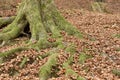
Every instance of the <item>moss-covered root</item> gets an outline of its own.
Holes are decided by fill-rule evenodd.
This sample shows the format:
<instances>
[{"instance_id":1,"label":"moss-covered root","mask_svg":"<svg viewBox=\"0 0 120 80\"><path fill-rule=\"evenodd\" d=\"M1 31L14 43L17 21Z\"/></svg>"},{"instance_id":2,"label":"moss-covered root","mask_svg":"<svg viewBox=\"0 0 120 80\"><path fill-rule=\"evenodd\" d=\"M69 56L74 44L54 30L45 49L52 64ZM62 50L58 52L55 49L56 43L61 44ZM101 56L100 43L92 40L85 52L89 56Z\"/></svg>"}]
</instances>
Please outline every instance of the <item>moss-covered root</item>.
<instances>
[{"instance_id":1,"label":"moss-covered root","mask_svg":"<svg viewBox=\"0 0 120 80\"><path fill-rule=\"evenodd\" d=\"M65 72L66 76L72 76L76 78L76 80L86 80L84 78L78 75L75 71L71 69L70 64L72 64L74 55L76 51L75 46L74 44L70 44L65 50L67 50L65 51L70 53L70 56L67 61L63 63L63 68L67 71Z\"/></svg>"},{"instance_id":2,"label":"moss-covered root","mask_svg":"<svg viewBox=\"0 0 120 80\"><path fill-rule=\"evenodd\" d=\"M57 53L54 53L50 55L48 61L42 66L41 67L39 73L40 80L47 80L50 76L51 71L52 67L56 65L57 59L56 61L57 55Z\"/></svg>"},{"instance_id":3,"label":"moss-covered root","mask_svg":"<svg viewBox=\"0 0 120 80\"><path fill-rule=\"evenodd\" d=\"M19 48L12 49L8 51L5 52L1 52L0 54L0 58L4 58L9 56L17 52L18 52L29 49L30 48L24 47L17 47Z\"/></svg>"},{"instance_id":4,"label":"moss-covered root","mask_svg":"<svg viewBox=\"0 0 120 80\"><path fill-rule=\"evenodd\" d=\"M75 36L79 38L83 38L83 34L74 26L66 20L65 19L56 8L56 7L53 6L51 12L52 10L52 15L54 22L56 25L57 27L58 25L58 29L66 31L69 35L71 35Z\"/></svg>"},{"instance_id":5,"label":"moss-covered root","mask_svg":"<svg viewBox=\"0 0 120 80\"><path fill-rule=\"evenodd\" d=\"M113 68L112 73L120 77L120 70L114 69Z\"/></svg>"},{"instance_id":6,"label":"moss-covered root","mask_svg":"<svg viewBox=\"0 0 120 80\"><path fill-rule=\"evenodd\" d=\"M69 62L65 62L64 64L63 62L63 68L65 68L66 72L65 71L66 76L72 76L76 78L76 80L84 80L86 79L78 75L75 71L71 69L68 63Z\"/></svg>"},{"instance_id":7,"label":"moss-covered root","mask_svg":"<svg viewBox=\"0 0 120 80\"><path fill-rule=\"evenodd\" d=\"M22 61L19 66L21 68L23 68L25 64L27 61L28 57L24 57Z\"/></svg>"},{"instance_id":8,"label":"moss-covered root","mask_svg":"<svg viewBox=\"0 0 120 80\"><path fill-rule=\"evenodd\" d=\"M6 43L7 42L12 39L15 38L20 35L20 34L24 28L27 23L27 21L23 20L19 23L21 24L16 25L16 23L13 23L11 24L0 33L0 42L1 46L5 45ZM10 27L11 27L11 28L10 29ZM12 27L13 27L13 28L12 29ZM8 30L8 28L9 28L9 29Z\"/></svg>"},{"instance_id":9,"label":"moss-covered root","mask_svg":"<svg viewBox=\"0 0 120 80\"><path fill-rule=\"evenodd\" d=\"M19 36L20 34L24 29L27 24L26 18L25 17L23 7L25 6L20 5L20 8L18 8L19 12L18 10L17 15L18 16L9 18L7 20L8 23L10 19L10 21L11 21L13 22L12 23L3 29L0 33L0 45L2 41L3 42L6 42L10 40ZM7 21L4 22L3 20L3 23L5 23ZM13 21L11 20L15 20ZM24 4L24 3L23 2L23 4ZM3 25L3 24L2 23L2 25Z\"/></svg>"},{"instance_id":10,"label":"moss-covered root","mask_svg":"<svg viewBox=\"0 0 120 80\"><path fill-rule=\"evenodd\" d=\"M12 23L12 22L15 18L15 16L11 16L13 17L4 17L0 18L0 28L5 26L11 23Z\"/></svg>"},{"instance_id":11,"label":"moss-covered root","mask_svg":"<svg viewBox=\"0 0 120 80\"><path fill-rule=\"evenodd\" d=\"M59 12L54 4L54 0L41 0L42 2L41 7L43 8L41 9L42 11L43 18L42 18L45 24L44 24L47 29L51 29L49 30L56 36L54 37L59 37L61 35L57 32L59 32L59 30L64 30L70 35L74 35L80 38L82 38L82 35L77 28L76 28L64 19L64 16L63 18L61 14L60 16L60 12ZM56 35L57 33L57 36Z\"/></svg>"},{"instance_id":12,"label":"moss-covered root","mask_svg":"<svg viewBox=\"0 0 120 80\"><path fill-rule=\"evenodd\" d=\"M98 12L105 12L106 11L104 7L104 4L101 2L93 2L91 5L93 11Z\"/></svg>"},{"instance_id":13,"label":"moss-covered root","mask_svg":"<svg viewBox=\"0 0 120 80\"><path fill-rule=\"evenodd\" d=\"M24 15L20 13L20 14L17 15L14 21L0 32L0 45L2 42L6 42L10 40L19 36L20 34L24 29L24 28L27 24L27 22L25 18L24 20Z\"/></svg>"}]
</instances>

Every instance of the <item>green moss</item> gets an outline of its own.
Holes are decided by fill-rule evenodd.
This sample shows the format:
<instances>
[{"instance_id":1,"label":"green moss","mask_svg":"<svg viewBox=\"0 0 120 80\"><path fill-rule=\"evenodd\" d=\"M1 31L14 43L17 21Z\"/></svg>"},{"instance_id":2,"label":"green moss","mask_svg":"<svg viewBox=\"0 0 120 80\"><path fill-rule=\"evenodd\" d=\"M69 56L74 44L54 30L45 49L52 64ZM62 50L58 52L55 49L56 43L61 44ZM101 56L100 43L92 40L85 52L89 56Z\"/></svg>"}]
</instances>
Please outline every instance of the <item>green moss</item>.
<instances>
[{"instance_id":1,"label":"green moss","mask_svg":"<svg viewBox=\"0 0 120 80\"><path fill-rule=\"evenodd\" d=\"M58 28L58 29L66 31L69 35L73 35L79 38L83 38L83 34L81 34L81 32L79 30L66 20L65 19L55 7L53 5L52 12L53 20L55 24ZM64 26L63 27L63 25L64 25Z\"/></svg>"},{"instance_id":2,"label":"green moss","mask_svg":"<svg viewBox=\"0 0 120 80\"><path fill-rule=\"evenodd\" d=\"M78 80L87 80L84 78L79 76L77 79Z\"/></svg>"},{"instance_id":3,"label":"green moss","mask_svg":"<svg viewBox=\"0 0 120 80\"><path fill-rule=\"evenodd\" d=\"M44 58L49 56L57 52L57 48L53 48L52 50L48 52L41 55L38 55L39 60L40 59L44 59Z\"/></svg>"},{"instance_id":4,"label":"green moss","mask_svg":"<svg viewBox=\"0 0 120 80\"><path fill-rule=\"evenodd\" d=\"M12 49L8 51L0 53L0 57L4 57L3 58L13 54L17 52L18 52L29 49L30 48L22 47L17 47L19 48Z\"/></svg>"},{"instance_id":5,"label":"green moss","mask_svg":"<svg viewBox=\"0 0 120 80\"><path fill-rule=\"evenodd\" d=\"M27 24L29 23L29 24L31 35L30 41L31 43L26 46L28 47L22 47L16 48L6 52L1 53L0 56L1 57L6 57L20 51L32 48L38 50L42 49L47 48L55 47L64 49L68 52L69 52L71 56L70 57L64 66L66 69L66 74L68 75L74 73L74 74L72 75L79 76L77 73L72 70L69 66L73 61L73 56L76 51L75 46L73 45L67 45L62 42L61 35L59 30L63 30L65 31L70 35L76 36L80 38L84 37L83 36L76 27L75 27L64 19L65 18L61 16L60 13L54 5L52 1L54 0L22 0L22 2L19 6L18 8L17 15L13 22L2 31L0 35L0 41L7 41L15 38L19 36L24 29ZM48 57L48 61L42 66L41 67L39 72L40 80L44 80L48 79L51 74L51 71L53 66L56 66L57 60L56 61L57 54L53 52L51 52L46 55L38 56L41 59L45 57ZM48 36L47 32L49 31L52 33L52 37L57 38L56 42L50 42L47 40ZM20 65L21 69L24 66L27 61L27 57L24 57ZM79 78L77 79L79 80Z\"/></svg>"},{"instance_id":6,"label":"green moss","mask_svg":"<svg viewBox=\"0 0 120 80\"><path fill-rule=\"evenodd\" d=\"M26 57L25 56L20 64L20 68L23 68L25 64L26 63L28 58Z\"/></svg>"},{"instance_id":7,"label":"green moss","mask_svg":"<svg viewBox=\"0 0 120 80\"><path fill-rule=\"evenodd\" d=\"M93 57L90 55L88 55L84 53L80 53L79 57L79 61L82 65L86 60L87 59Z\"/></svg>"},{"instance_id":8,"label":"green moss","mask_svg":"<svg viewBox=\"0 0 120 80\"><path fill-rule=\"evenodd\" d=\"M120 77L120 70L114 69L113 68L112 73Z\"/></svg>"},{"instance_id":9,"label":"green moss","mask_svg":"<svg viewBox=\"0 0 120 80\"><path fill-rule=\"evenodd\" d=\"M55 29L57 30L53 30L52 33L52 37L55 38L59 38L63 36L61 35L59 30Z\"/></svg>"},{"instance_id":10,"label":"green moss","mask_svg":"<svg viewBox=\"0 0 120 80\"><path fill-rule=\"evenodd\" d=\"M15 21L9 25L8 26L7 28L3 29L3 30L0 35L0 40L7 41L11 40L11 39L15 38L20 35L21 31L23 30L21 29L25 29L24 28L27 23L25 20L21 20L18 26L16 22L15 23L16 19L15 18Z\"/></svg>"},{"instance_id":11,"label":"green moss","mask_svg":"<svg viewBox=\"0 0 120 80\"><path fill-rule=\"evenodd\" d=\"M66 76L70 76L68 75L74 76L78 79L76 80L84 80L84 78L83 78L77 74L74 70L71 69L70 65L72 64L73 60L74 53L76 52L75 45L74 44L70 44L70 46L69 44L65 50L68 52L70 52L70 56L67 61L63 63L63 69L64 67L66 71L65 72Z\"/></svg>"},{"instance_id":12,"label":"green moss","mask_svg":"<svg viewBox=\"0 0 120 80\"><path fill-rule=\"evenodd\" d=\"M50 76L51 71L51 67L47 66L47 64L45 65L43 65L40 70L39 74L40 78L40 80L47 80Z\"/></svg>"},{"instance_id":13,"label":"green moss","mask_svg":"<svg viewBox=\"0 0 120 80\"><path fill-rule=\"evenodd\" d=\"M93 11L101 12L105 12L106 11L104 7L104 3L100 2L93 2L91 5Z\"/></svg>"},{"instance_id":14,"label":"green moss","mask_svg":"<svg viewBox=\"0 0 120 80\"><path fill-rule=\"evenodd\" d=\"M8 17L0 18L0 28L9 24L15 19L15 16L11 16L13 17Z\"/></svg>"},{"instance_id":15,"label":"green moss","mask_svg":"<svg viewBox=\"0 0 120 80\"><path fill-rule=\"evenodd\" d=\"M87 55L83 53L81 54L80 54L79 58L79 62L83 64L87 58Z\"/></svg>"},{"instance_id":16,"label":"green moss","mask_svg":"<svg viewBox=\"0 0 120 80\"><path fill-rule=\"evenodd\" d=\"M44 59L44 58L49 56L51 54L49 53L45 53L43 54L39 56L38 55L39 59Z\"/></svg>"},{"instance_id":17,"label":"green moss","mask_svg":"<svg viewBox=\"0 0 120 80\"><path fill-rule=\"evenodd\" d=\"M55 66L56 64L56 59L57 55L58 54L54 53L53 54L52 53L50 57L49 55L49 58L47 62L42 66L41 67L39 73L40 80L45 80L49 78L51 72L52 66Z\"/></svg>"},{"instance_id":18,"label":"green moss","mask_svg":"<svg viewBox=\"0 0 120 80\"><path fill-rule=\"evenodd\" d=\"M73 44L68 44L67 48L64 50L73 54L76 52L76 46Z\"/></svg>"},{"instance_id":19,"label":"green moss","mask_svg":"<svg viewBox=\"0 0 120 80\"><path fill-rule=\"evenodd\" d=\"M39 55L36 57L41 60L43 59L43 57Z\"/></svg>"},{"instance_id":20,"label":"green moss","mask_svg":"<svg viewBox=\"0 0 120 80\"><path fill-rule=\"evenodd\" d=\"M80 76L73 70L71 68L69 65L70 64L66 62L64 63L63 64L63 68L65 68L66 72L65 70L65 75L68 76L70 75L76 77L77 79L75 80L84 80L86 79Z\"/></svg>"},{"instance_id":21,"label":"green moss","mask_svg":"<svg viewBox=\"0 0 120 80\"><path fill-rule=\"evenodd\" d=\"M115 37L120 38L120 34L116 34Z\"/></svg>"},{"instance_id":22,"label":"green moss","mask_svg":"<svg viewBox=\"0 0 120 80\"><path fill-rule=\"evenodd\" d=\"M65 49L66 46L65 45L61 43L59 46L58 44L58 48L63 49Z\"/></svg>"},{"instance_id":23,"label":"green moss","mask_svg":"<svg viewBox=\"0 0 120 80\"><path fill-rule=\"evenodd\" d=\"M68 60L67 61L68 64L72 64L73 60L74 53L76 52L75 45L74 44L70 44L69 46L69 43L67 47L66 47L65 51L70 53L70 56Z\"/></svg>"},{"instance_id":24,"label":"green moss","mask_svg":"<svg viewBox=\"0 0 120 80\"><path fill-rule=\"evenodd\" d=\"M71 69L68 62L64 62L66 63L63 63L63 68L67 69L66 70L65 74L68 75L73 75L71 74L78 75L74 72L75 71Z\"/></svg>"}]
</instances>

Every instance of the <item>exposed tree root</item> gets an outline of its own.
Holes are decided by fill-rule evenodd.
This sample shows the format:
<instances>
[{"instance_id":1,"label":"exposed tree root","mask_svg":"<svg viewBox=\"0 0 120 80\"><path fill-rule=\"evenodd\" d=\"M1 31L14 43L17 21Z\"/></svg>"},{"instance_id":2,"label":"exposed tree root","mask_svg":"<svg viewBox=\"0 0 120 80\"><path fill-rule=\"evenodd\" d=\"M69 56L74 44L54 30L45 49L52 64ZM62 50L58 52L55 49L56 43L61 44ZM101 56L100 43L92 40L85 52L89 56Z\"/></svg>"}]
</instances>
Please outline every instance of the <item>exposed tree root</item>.
<instances>
[{"instance_id":1,"label":"exposed tree root","mask_svg":"<svg viewBox=\"0 0 120 80\"><path fill-rule=\"evenodd\" d=\"M28 58L26 57L24 57L20 65L20 68L24 68L23 67L27 61Z\"/></svg>"},{"instance_id":2,"label":"exposed tree root","mask_svg":"<svg viewBox=\"0 0 120 80\"><path fill-rule=\"evenodd\" d=\"M13 54L17 52L18 52L29 49L30 48L24 47L17 47L19 48L12 49L8 51L0 53L0 59L2 57L3 58L8 57L8 56Z\"/></svg>"},{"instance_id":3,"label":"exposed tree root","mask_svg":"<svg viewBox=\"0 0 120 80\"><path fill-rule=\"evenodd\" d=\"M31 30L29 30L31 34L29 43L24 47L19 47L15 49L13 49L9 51L0 53L0 57L2 57L3 58L13 54L14 53L24 50L32 48L33 49L38 50L50 47L56 47L60 48L64 46L62 43L62 35L60 34L60 30L64 30L65 31L70 35L77 36L75 37L82 38L82 34L80 33L78 29L77 29L72 25L65 20L60 14L58 10L56 8L54 4L53 0L23 0L21 4L20 4L18 8L17 15L16 17L5 18L1 18L0 21L0 28L9 24L8 26L3 29L0 33L0 42L1 46L5 45L8 41L17 37L25 31L25 27L28 27L27 24L29 24L29 29ZM48 79L49 76L51 72L52 66L55 66L56 64L56 58L58 54L55 52L48 54L49 55L49 59L48 60L40 69L39 76L40 76L40 80L44 80ZM69 70L73 72L77 77L79 75L72 70L71 69L67 69L69 67L67 66L65 66L66 64L68 65L72 62L73 58L74 50L71 48L67 48L66 51L68 51L72 52L70 59L65 64L64 67L68 70L67 71L67 74L69 74ZM21 67L23 67L26 61L26 58L24 58L20 66ZM48 39L49 37L57 39L53 42L48 41ZM48 33L50 33L53 35L48 35Z\"/></svg>"},{"instance_id":4,"label":"exposed tree root","mask_svg":"<svg viewBox=\"0 0 120 80\"><path fill-rule=\"evenodd\" d=\"M63 63L63 68L65 68L66 72L65 71L66 76L74 77L75 79L76 80L84 80L86 79L80 76L73 70L71 68L68 62L64 62L66 63Z\"/></svg>"},{"instance_id":5,"label":"exposed tree root","mask_svg":"<svg viewBox=\"0 0 120 80\"><path fill-rule=\"evenodd\" d=\"M54 52L50 52L51 56L50 54L48 61L42 66L40 68L39 74L40 80L47 80L50 76L51 71L53 66L55 66L57 62L57 56L58 54Z\"/></svg>"},{"instance_id":6,"label":"exposed tree root","mask_svg":"<svg viewBox=\"0 0 120 80\"><path fill-rule=\"evenodd\" d=\"M11 23L12 23L12 22L15 18L15 16L11 16L13 17L6 17L0 18L0 28L2 28L2 27L7 25Z\"/></svg>"},{"instance_id":7,"label":"exposed tree root","mask_svg":"<svg viewBox=\"0 0 120 80\"><path fill-rule=\"evenodd\" d=\"M70 53L70 56L67 61L63 63L63 68L65 68L66 72L65 70L65 75L68 76L74 77L76 80L86 80L84 78L80 76L73 70L72 70L70 66L73 62L73 57L76 51L75 46L76 45L70 44L66 49L66 51Z\"/></svg>"},{"instance_id":8,"label":"exposed tree root","mask_svg":"<svg viewBox=\"0 0 120 80\"><path fill-rule=\"evenodd\" d=\"M97 1L99 2L93 2L91 5L93 11L98 12L102 12L100 13L107 12L106 8L105 10L105 6L104 3L100 1L101 2Z\"/></svg>"}]
</instances>

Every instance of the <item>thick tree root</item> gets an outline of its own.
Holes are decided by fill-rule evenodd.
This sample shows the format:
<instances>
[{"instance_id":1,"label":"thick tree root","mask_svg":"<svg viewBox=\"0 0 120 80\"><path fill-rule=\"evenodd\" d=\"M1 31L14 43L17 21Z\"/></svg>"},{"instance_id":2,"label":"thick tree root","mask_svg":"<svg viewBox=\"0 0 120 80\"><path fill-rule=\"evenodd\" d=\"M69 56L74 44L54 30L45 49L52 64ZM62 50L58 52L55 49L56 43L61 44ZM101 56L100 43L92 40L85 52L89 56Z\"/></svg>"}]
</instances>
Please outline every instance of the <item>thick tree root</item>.
<instances>
[{"instance_id":1,"label":"thick tree root","mask_svg":"<svg viewBox=\"0 0 120 80\"><path fill-rule=\"evenodd\" d=\"M1 28L11 23L12 23L15 18L15 16L11 16L13 17L8 17L0 18L0 28Z\"/></svg>"},{"instance_id":2,"label":"thick tree root","mask_svg":"<svg viewBox=\"0 0 120 80\"><path fill-rule=\"evenodd\" d=\"M50 76L51 71L53 66L55 66L57 62L57 56L58 54L53 52L51 53L50 51L51 56L50 54L48 61L42 66L40 68L39 74L40 80L47 80Z\"/></svg>"},{"instance_id":3,"label":"thick tree root","mask_svg":"<svg viewBox=\"0 0 120 80\"><path fill-rule=\"evenodd\" d=\"M21 52L21 51L29 49L30 48L24 47L19 47L5 52L0 53L0 57L4 58L9 56L10 55L11 55L17 52Z\"/></svg>"},{"instance_id":4,"label":"thick tree root","mask_svg":"<svg viewBox=\"0 0 120 80\"><path fill-rule=\"evenodd\" d=\"M76 80L86 80L84 78L80 76L73 70L72 70L70 66L73 62L73 58L76 51L75 46L76 45L70 44L66 49L66 51L70 53L70 56L67 61L63 63L63 67L66 71L65 70L65 75L68 76L74 77Z\"/></svg>"},{"instance_id":5,"label":"thick tree root","mask_svg":"<svg viewBox=\"0 0 120 80\"><path fill-rule=\"evenodd\" d=\"M81 38L82 36L80 32L72 25L65 20L60 14L57 10L54 5L53 0L40 0L40 3L39 0L34 1L34 0L30 1L32 0L24 0L19 6L17 14L18 14L15 19L14 18L14 16L12 19L12 17L3 22L1 20L1 25L5 24L5 22L9 22L13 20L13 19L15 20L13 22L0 32L0 41L2 44L10 40L19 36L24 30L25 26L29 23L29 24L31 35L30 43L36 43L36 42L41 44L41 41L46 40L47 40L48 35L46 34L49 32L51 32L53 37L56 38L57 38L61 37L60 30L65 30L68 34L73 35L74 35ZM26 3L28 4L25 4Z\"/></svg>"},{"instance_id":6,"label":"thick tree root","mask_svg":"<svg viewBox=\"0 0 120 80\"><path fill-rule=\"evenodd\" d=\"M78 75L75 71L71 69L69 64L67 63L69 62L65 62L64 64L63 62L63 69L64 67L66 71L65 72L66 76L70 76L75 78L75 80L84 80L86 79Z\"/></svg>"},{"instance_id":7,"label":"thick tree root","mask_svg":"<svg viewBox=\"0 0 120 80\"><path fill-rule=\"evenodd\" d=\"M76 53L75 45L74 44L70 44L69 46L68 44L68 48L67 46L66 51L70 53L70 56L67 61L63 63L63 68L65 68L66 72L65 71L66 76L74 76L72 77L76 78L76 80L85 80L85 78L84 78L79 75L73 70L72 70L70 66L73 62L73 58L75 53Z\"/></svg>"}]
</instances>

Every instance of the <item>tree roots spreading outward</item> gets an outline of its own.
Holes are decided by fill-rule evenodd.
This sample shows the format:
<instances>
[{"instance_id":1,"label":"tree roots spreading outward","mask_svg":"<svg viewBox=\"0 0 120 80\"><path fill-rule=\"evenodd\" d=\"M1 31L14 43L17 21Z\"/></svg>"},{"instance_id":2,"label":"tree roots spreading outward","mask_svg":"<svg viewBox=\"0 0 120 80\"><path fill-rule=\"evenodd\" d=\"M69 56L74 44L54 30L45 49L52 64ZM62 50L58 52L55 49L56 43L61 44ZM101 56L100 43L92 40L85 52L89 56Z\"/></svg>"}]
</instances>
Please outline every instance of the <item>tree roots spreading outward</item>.
<instances>
[{"instance_id":1,"label":"tree roots spreading outward","mask_svg":"<svg viewBox=\"0 0 120 80\"><path fill-rule=\"evenodd\" d=\"M15 38L19 36L19 35L24 33L26 26L27 28L29 23L29 31L31 34L29 43L25 46L23 47L19 47L15 49L5 52L1 53L0 56L1 57L5 57L16 52L31 48L39 50L44 48L56 46L56 47L62 44L60 30L64 30L66 32L70 35L73 35L80 38L82 37L81 33L73 26L69 23L61 16L59 12L56 8L53 0L22 0L22 1L17 10L17 16L15 16L7 18L0 18L0 28L2 28L7 25L9 25L3 29L0 33L0 42L1 46L5 45L8 41ZM51 71L52 66L56 64L56 54L51 54L51 55L47 63L43 65L42 69L40 69L40 74L41 80L43 80L47 79L48 74L50 74L50 69ZM49 37L56 38L56 41L51 43L46 39ZM48 33L52 33L52 36L49 36Z\"/></svg>"}]
</instances>

